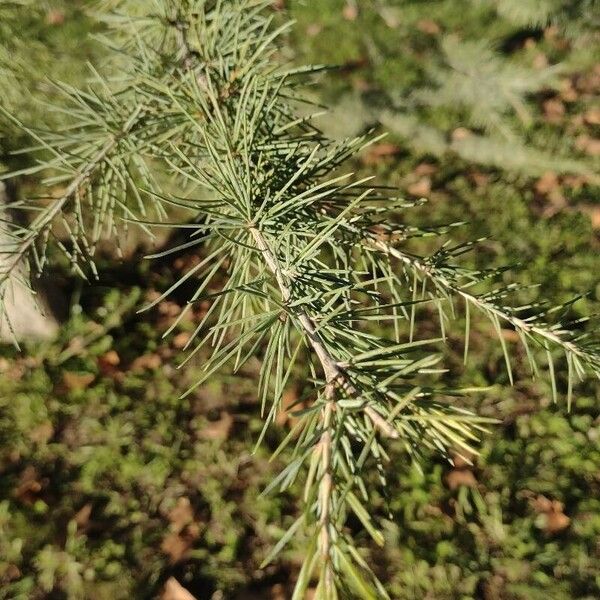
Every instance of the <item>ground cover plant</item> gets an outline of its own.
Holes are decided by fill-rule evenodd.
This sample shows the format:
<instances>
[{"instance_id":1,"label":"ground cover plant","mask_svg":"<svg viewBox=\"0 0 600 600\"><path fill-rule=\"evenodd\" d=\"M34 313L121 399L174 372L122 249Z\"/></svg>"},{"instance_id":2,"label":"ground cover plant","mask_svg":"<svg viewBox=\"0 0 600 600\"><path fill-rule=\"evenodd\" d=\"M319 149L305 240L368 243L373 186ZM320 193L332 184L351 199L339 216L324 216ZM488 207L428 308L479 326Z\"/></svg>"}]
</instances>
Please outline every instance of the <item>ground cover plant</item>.
<instances>
[{"instance_id":1,"label":"ground cover plant","mask_svg":"<svg viewBox=\"0 0 600 600\"><path fill-rule=\"evenodd\" d=\"M494 547L503 546L507 556L517 547L526 556L517 526L510 541L505 540L500 515L502 503L512 499L487 497L484 502L467 461L475 449L469 446L472 430L503 412L483 409L484 418L465 413L466 402L455 398L461 388L446 373L438 372L439 357L426 351L423 340L447 340L461 355L467 348L451 327L452 308L471 307L466 331L477 318L472 309L481 309L491 320L478 333L498 333L500 358L510 364L505 376L492 368L491 379L509 379L511 368L522 374L521 367L511 366L510 347L526 362L548 368L550 396L561 391L569 401L573 395L573 379L582 366L597 370L594 345L586 345L585 326L576 322L572 333L532 318L541 311L530 305L513 314L504 305L504 291L473 292L472 280L505 277L503 272L455 266L453 257L471 246L467 243L451 250L441 245L431 255L416 254L414 240L427 248L438 235L446 235L450 227L408 226L410 202L395 198L396 191L375 186L370 196L362 178L327 180L324 174L368 140L360 138L330 143L309 121L304 110L299 121L289 112L300 98L296 81L305 73L272 71L272 64L244 62L272 34L254 35L270 13L256 13L246 23L253 35L238 48L224 32L237 30L231 11L248 9L248 2L238 6L165 4L167 9L188 9L182 13L158 13L140 20L140 31L150 38L123 37L144 48L153 48L126 66L134 74L128 86L118 79L119 93L108 98L78 96L75 99L83 112L74 134L35 134L47 149L58 142L78 145L93 131L92 146L79 156L59 155L51 166L74 170L77 185L47 202L33 221L35 228L15 231L15 249L35 247L40 233L56 234L59 246L82 273L97 244L102 223L98 220L86 234L85 207L87 201L97 208L94 217L110 216L113 205L122 209L129 223L139 219L125 199L139 198L139 208L154 200L174 217L191 208L192 217L182 217L180 241L169 245L157 260L180 259L179 276L163 275L171 284L155 279L159 289L174 294L175 307L163 293L146 299L159 314L158 333L136 316L134 344L157 346L134 366L127 335L119 352L107 346L124 328L118 315L131 314L131 305L119 294L95 310L106 322L83 336L86 344L47 351L39 377L40 388L32 395L31 372L39 373L40 363L19 361L17 367L28 372L23 397L48 403L36 443L43 454L56 435L62 440L53 451L74 462L74 469L91 458L87 445L93 431L74 441L68 412L93 429L95 421L113 424L114 438L98 433L94 447L105 444L106 465L96 451L89 467L75 477L79 498L94 494L95 483L108 476L113 498L98 498L83 514L76 512L59 547L48 546L21 556L22 537L11 531L12 558L7 568L13 592L84 594L93 578L116 578L128 546L104 542L98 546L110 558L87 557L85 532L92 510L108 518L122 516L125 539L149 535L142 546L150 557L152 540L161 537L144 515L168 510L173 535L158 543L175 564L186 558L186 578L218 578L211 566L228 564L238 552L216 533L223 553L202 551L216 534L198 531L194 527L199 512L219 530L219 492L202 489L199 497L176 504L178 467L185 462L185 473L200 472L194 465L211 451L202 443L189 452L190 438L224 439L232 428L229 412L211 416L219 426L206 427L206 432L177 431L180 416L184 421L198 410L190 398L203 398L199 388L177 401L179 390L148 386L148 399L173 407L152 411L152 421L146 421L144 405L134 411L133 428L123 418L135 405L128 400L134 389L124 379L119 368L121 357L138 372L173 359L173 348L197 345L203 326L211 327L216 348L208 355L203 347L196 355L202 357L185 376L191 384L213 377L212 367L233 355L243 376L260 375L267 422L275 419L281 402L295 412L295 421L278 457L287 465L277 483L299 493L293 482L304 460L313 462L312 485L306 485L304 512L297 512L282 540L303 535L305 563L297 575L297 594L301 597L316 581L306 574L313 560L315 576L322 575L316 593L327 597L339 586L341 595L385 594L368 567L374 564L394 597L419 597L429 592L440 598L449 577L458 595L493 594L507 585L509 594L530 593L529 574L519 573L520 564L509 564L495 557ZM385 465L387 451L395 462L406 455L400 449L430 457L440 451L455 456L447 487L459 490L454 508L458 532L470 520L475 555L484 545L490 553L476 564L444 560L428 572L427 559L394 555L394 547L413 553L411 541L429 505L418 491L427 487L426 478L410 471L400 474ZM560 502L541 498L557 489L555 478L533 473L522 489L534 488L530 496L521 495L541 516L546 533L560 533L567 518ZM66 370L58 397L67 392L75 404L48 401L42 392L64 365L100 374L100 386L114 386L123 396L103 408L89 388L94 378ZM392 576L393 570L358 553L353 545L358 538L369 544L406 537L405 544L392 544L389 560L416 566ZM20 471L16 500L43 514L52 503L38 497L45 485L38 471ZM586 575L588 546L573 544L579 567L564 593L593 594L593 572ZM572 473L593 473L594 450L585 441L595 424L583 414L577 425L576 454L582 458L589 451L591 464ZM405 514L406 534L396 531L390 520L384 536L371 517L385 510L385 490L389 512ZM181 176L158 187L152 172L139 159L144 154L153 169L160 159ZM140 452L128 451L119 477L110 471L124 439L142 443ZM160 566L147 569L138 594L151 593L166 573ZM21 465L21 453L28 453L18 435L7 444L7 464ZM118 490L128 489L131 502L147 502L145 510L131 521L135 507L125 508ZM184 333L167 352L156 337L180 329ZM17 562L33 560L39 576L19 578ZM457 550L441 541L434 543L437 558L456 557ZM48 215L63 218L72 240L50 227ZM542 567L533 571L537 586L555 585ZM211 31L206 48L194 37L195 23L201 32ZM214 190L210 199L199 201L195 184ZM360 472L368 452L381 468ZM32 427L28 407L21 413L25 438ZM555 346L565 350L566 368L551 354ZM225 11L228 18L209 17L205 22L203 10ZM126 136L110 136L121 130L116 117L125 115ZM295 398L286 397L284 384L296 381ZM100 179L88 178L87 165L101 168ZM169 480L172 496L160 499L159 489ZM265 499L263 514L253 513L257 523L273 510ZM60 468L60 460L51 454L45 457L51 469ZM192 279L207 265L209 277L200 277L197 290ZM183 451L172 455L159 449L181 444ZM18 527L18 518L10 519L6 503L6 528ZM138 124L140 98L150 103ZM213 245L203 253L196 252L200 239ZM144 288L151 279L147 269L139 275ZM573 446L557 449L557 455L569 457ZM411 488L397 493L396 478ZM312 354L317 356L307 373L303 368ZM594 518L581 538L590 539ZM260 369L251 355L257 351L263 366ZM441 538L447 524L440 511ZM69 453L68 448L81 446L82 454ZM213 253L218 263L201 262ZM126 29L138 23L120 19ZM261 438L261 427L247 445ZM64 515L73 515L73 508L62 507ZM203 539L197 554L191 548ZM561 567L573 575L573 565ZM284 445L299 441L295 450Z\"/></svg>"}]
</instances>

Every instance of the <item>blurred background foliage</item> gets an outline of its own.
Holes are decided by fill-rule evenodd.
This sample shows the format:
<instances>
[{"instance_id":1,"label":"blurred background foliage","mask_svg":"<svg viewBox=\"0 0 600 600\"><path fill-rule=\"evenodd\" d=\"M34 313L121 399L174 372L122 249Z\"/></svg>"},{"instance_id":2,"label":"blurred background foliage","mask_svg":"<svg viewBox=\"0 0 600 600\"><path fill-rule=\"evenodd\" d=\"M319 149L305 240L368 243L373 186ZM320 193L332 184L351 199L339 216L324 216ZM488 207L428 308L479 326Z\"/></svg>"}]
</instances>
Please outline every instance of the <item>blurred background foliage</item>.
<instances>
[{"instance_id":1,"label":"blurred background foliage","mask_svg":"<svg viewBox=\"0 0 600 600\"><path fill-rule=\"evenodd\" d=\"M199 306L168 340L161 337L182 309L184 295L159 303L150 316L135 313L143 297L167 288L195 257L185 254L149 264L134 249L120 265L106 258L97 283L85 287L71 279L67 268L52 274L69 299L69 316L56 342L0 350L0 600L161 598L177 600L167 582L172 576L199 599L285 599L302 557L292 547L278 563L260 571L259 565L297 511L290 497L259 496L279 465L268 462L269 451L293 424L293 414L282 414L264 449L251 453L261 425L254 389L258 365L247 366L242 376L221 375L184 400L178 397L194 377L194 363L178 372L176 355L207 307ZM600 205L597 174L600 149L598 6L594 1L375 0L368 2L279 0L274 8L287 9L298 22L284 51L292 61L341 65L316 84L314 94L333 107L321 126L339 136L374 126L392 132L357 160L356 170L377 174L381 183L397 186L410 196L429 200L409 216L417 224L467 222L451 235L456 241L489 238L466 262L476 266L515 264L505 279L539 286L528 291L527 301L541 297L557 302L588 293L575 307L582 315L597 311L600 293ZM547 384L528 380L523 359L521 383L509 388L501 351L488 343L491 325L482 321L473 328L470 365L463 367L460 343L446 362L461 384L490 386L477 409L502 421L482 441L481 456L451 465L432 458L414 466L400 459L391 470L393 497L378 499L375 509L384 520L387 544L370 558L395 599L591 599L600 597L600 392L596 381L581 385L572 413L553 405ZM51 79L77 83L87 76L87 60L102 69L104 52L91 36L102 32L84 0L31 2L0 1L0 79L2 104L27 123L60 127L60 115L49 112L45 103L54 93ZM0 162L11 168L30 159L9 154L24 143L8 123L1 122ZM298 372L286 403L301 399L304 373ZM35 191L36 180L19 182Z\"/></svg>"}]
</instances>

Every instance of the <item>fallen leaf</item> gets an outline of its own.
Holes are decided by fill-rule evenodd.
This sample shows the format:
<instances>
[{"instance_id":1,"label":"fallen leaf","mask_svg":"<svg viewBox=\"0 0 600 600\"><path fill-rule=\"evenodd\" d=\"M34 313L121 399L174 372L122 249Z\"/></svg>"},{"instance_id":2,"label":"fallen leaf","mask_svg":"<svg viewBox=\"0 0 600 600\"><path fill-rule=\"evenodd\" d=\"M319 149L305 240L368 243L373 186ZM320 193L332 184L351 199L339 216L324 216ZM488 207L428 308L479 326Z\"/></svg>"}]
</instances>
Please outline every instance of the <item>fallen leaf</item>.
<instances>
[{"instance_id":1,"label":"fallen leaf","mask_svg":"<svg viewBox=\"0 0 600 600\"><path fill-rule=\"evenodd\" d=\"M287 600L287 597L284 586L279 583L274 585L271 589L270 594L270 600Z\"/></svg>"},{"instance_id":2,"label":"fallen leaf","mask_svg":"<svg viewBox=\"0 0 600 600\"><path fill-rule=\"evenodd\" d=\"M560 186L559 180L557 174L551 171L544 173L536 183L535 188L536 192L544 195L548 194L555 189Z\"/></svg>"},{"instance_id":3,"label":"fallen leaf","mask_svg":"<svg viewBox=\"0 0 600 600\"><path fill-rule=\"evenodd\" d=\"M434 21L429 19L421 19L416 24L417 29L423 33L430 35L436 35L440 33L441 29L439 25Z\"/></svg>"},{"instance_id":4,"label":"fallen leaf","mask_svg":"<svg viewBox=\"0 0 600 600\"><path fill-rule=\"evenodd\" d=\"M552 216L565 208L567 202L562 190L561 183L556 173L552 172L545 172L542 176L536 183L534 187L538 200L543 200L544 204L541 212L546 217Z\"/></svg>"},{"instance_id":5,"label":"fallen leaf","mask_svg":"<svg viewBox=\"0 0 600 600\"><path fill-rule=\"evenodd\" d=\"M571 520L568 516L561 512L550 512L546 514L546 520L544 528L547 533L552 534L558 533L568 528L570 524Z\"/></svg>"},{"instance_id":6,"label":"fallen leaf","mask_svg":"<svg viewBox=\"0 0 600 600\"><path fill-rule=\"evenodd\" d=\"M48 11L46 16L46 20L47 24L52 25L59 25L63 24L65 20L65 13L57 9Z\"/></svg>"},{"instance_id":7,"label":"fallen leaf","mask_svg":"<svg viewBox=\"0 0 600 600\"><path fill-rule=\"evenodd\" d=\"M545 28L543 33L545 38L548 39L554 39L559 36L558 35L560 32L559 28L555 25L550 25Z\"/></svg>"},{"instance_id":8,"label":"fallen leaf","mask_svg":"<svg viewBox=\"0 0 600 600\"><path fill-rule=\"evenodd\" d=\"M416 166L413 172L416 176L430 176L434 174L438 171L438 167L433 164L424 162Z\"/></svg>"},{"instance_id":9,"label":"fallen leaf","mask_svg":"<svg viewBox=\"0 0 600 600\"><path fill-rule=\"evenodd\" d=\"M573 81L568 77L561 82L559 95L561 99L565 102L570 103L577 101L579 97L579 95L577 91L573 85Z\"/></svg>"},{"instance_id":10,"label":"fallen leaf","mask_svg":"<svg viewBox=\"0 0 600 600\"><path fill-rule=\"evenodd\" d=\"M543 109L544 115L547 121L554 124L558 124L562 122L564 116L566 111L565 107L563 103L560 99L556 98L546 100L543 104Z\"/></svg>"},{"instance_id":11,"label":"fallen leaf","mask_svg":"<svg viewBox=\"0 0 600 600\"><path fill-rule=\"evenodd\" d=\"M366 154L362 157L361 162L366 166L373 166L382 163L386 159L396 156L401 150L399 146L391 143L381 143L372 145L368 150Z\"/></svg>"},{"instance_id":12,"label":"fallen leaf","mask_svg":"<svg viewBox=\"0 0 600 600\"><path fill-rule=\"evenodd\" d=\"M176 533L179 533L194 520L194 512L190 500L186 497L179 498L175 507L171 511L168 516L170 523L170 529Z\"/></svg>"},{"instance_id":13,"label":"fallen leaf","mask_svg":"<svg viewBox=\"0 0 600 600\"><path fill-rule=\"evenodd\" d=\"M179 583L174 577L170 577L167 581L164 588L161 596L161 600L197 600L194 596Z\"/></svg>"},{"instance_id":14,"label":"fallen leaf","mask_svg":"<svg viewBox=\"0 0 600 600\"><path fill-rule=\"evenodd\" d=\"M593 138L587 135L581 135L576 138L575 143L575 147L579 150L587 154L592 156L596 156L600 155L600 139Z\"/></svg>"},{"instance_id":15,"label":"fallen leaf","mask_svg":"<svg viewBox=\"0 0 600 600\"><path fill-rule=\"evenodd\" d=\"M530 502L533 508L541 517L537 522L538 526L549 534L559 533L569 527L571 520L564 512L564 506L559 500L552 500L540 494Z\"/></svg>"},{"instance_id":16,"label":"fallen leaf","mask_svg":"<svg viewBox=\"0 0 600 600\"><path fill-rule=\"evenodd\" d=\"M358 6L353 2L346 4L343 9L342 13L345 20L351 21L355 21L359 15Z\"/></svg>"},{"instance_id":17,"label":"fallen leaf","mask_svg":"<svg viewBox=\"0 0 600 600\"><path fill-rule=\"evenodd\" d=\"M151 370L155 370L159 368L162 364L161 357L157 354L146 354L136 358L131 365L131 371Z\"/></svg>"},{"instance_id":18,"label":"fallen leaf","mask_svg":"<svg viewBox=\"0 0 600 600\"><path fill-rule=\"evenodd\" d=\"M47 480L40 479L40 475L35 467L29 465L22 472L17 486L13 492L14 497L25 504L29 505L33 505L37 499L40 492L47 483Z\"/></svg>"},{"instance_id":19,"label":"fallen leaf","mask_svg":"<svg viewBox=\"0 0 600 600\"><path fill-rule=\"evenodd\" d=\"M76 513L74 519L79 529L84 529L89 522L92 511L92 503L87 503Z\"/></svg>"},{"instance_id":20,"label":"fallen leaf","mask_svg":"<svg viewBox=\"0 0 600 600\"><path fill-rule=\"evenodd\" d=\"M354 89L360 92L365 92L369 91L374 88L368 80L361 77L353 77L352 80L352 85Z\"/></svg>"},{"instance_id":21,"label":"fallen leaf","mask_svg":"<svg viewBox=\"0 0 600 600\"><path fill-rule=\"evenodd\" d=\"M224 440L228 438L233 427L234 419L232 415L224 411L222 411L219 420L208 423L200 432L200 437L206 440Z\"/></svg>"},{"instance_id":22,"label":"fallen leaf","mask_svg":"<svg viewBox=\"0 0 600 600\"><path fill-rule=\"evenodd\" d=\"M543 69L547 68L549 63L548 59L546 55L542 53L538 53L533 60L533 64L534 68L539 69Z\"/></svg>"},{"instance_id":23,"label":"fallen leaf","mask_svg":"<svg viewBox=\"0 0 600 600\"><path fill-rule=\"evenodd\" d=\"M460 141L472 136L473 132L467 128L463 127L458 127L452 131L451 136L452 141Z\"/></svg>"},{"instance_id":24,"label":"fallen leaf","mask_svg":"<svg viewBox=\"0 0 600 600\"><path fill-rule=\"evenodd\" d=\"M181 332L174 337L172 341L172 345L177 349L184 349L187 344L191 338L191 334L187 332Z\"/></svg>"},{"instance_id":25,"label":"fallen leaf","mask_svg":"<svg viewBox=\"0 0 600 600\"><path fill-rule=\"evenodd\" d=\"M289 413L304 407L296 404L298 397L298 392L295 386L291 386L285 390L282 397L281 408L276 417L276 425L283 426L287 423L293 425L294 417Z\"/></svg>"},{"instance_id":26,"label":"fallen leaf","mask_svg":"<svg viewBox=\"0 0 600 600\"><path fill-rule=\"evenodd\" d=\"M8 582L15 581L21 578L22 575L20 569L16 565L12 564L8 564L4 569L3 575L3 579Z\"/></svg>"},{"instance_id":27,"label":"fallen leaf","mask_svg":"<svg viewBox=\"0 0 600 600\"><path fill-rule=\"evenodd\" d=\"M517 331L509 329L504 329L504 327L501 331L502 338L506 341L513 343L518 343L522 340L521 339Z\"/></svg>"},{"instance_id":28,"label":"fallen leaf","mask_svg":"<svg viewBox=\"0 0 600 600\"><path fill-rule=\"evenodd\" d=\"M486 187L490 181L490 175L477 170L470 171L468 176L471 182L478 188Z\"/></svg>"},{"instance_id":29,"label":"fallen leaf","mask_svg":"<svg viewBox=\"0 0 600 600\"><path fill-rule=\"evenodd\" d=\"M306 29L306 34L311 37L315 37L321 33L322 29L322 25L318 23L313 23L309 25L308 25Z\"/></svg>"},{"instance_id":30,"label":"fallen leaf","mask_svg":"<svg viewBox=\"0 0 600 600\"><path fill-rule=\"evenodd\" d=\"M179 315L181 311L181 307L175 302L166 300L159 303L157 308L159 313L164 316L171 317L175 317Z\"/></svg>"},{"instance_id":31,"label":"fallen leaf","mask_svg":"<svg viewBox=\"0 0 600 600\"><path fill-rule=\"evenodd\" d=\"M95 375L91 373L84 373L65 371L62 377L62 382L67 391L71 392L74 391L81 391L87 389L94 380L95 379Z\"/></svg>"},{"instance_id":32,"label":"fallen leaf","mask_svg":"<svg viewBox=\"0 0 600 600\"><path fill-rule=\"evenodd\" d=\"M590 218L593 230L600 230L600 205L583 205L582 209Z\"/></svg>"},{"instance_id":33,"label":"fallen leaf","mask_svg":"<svg viewBox=\"0 0 600 600\"><path fill-rule=\"evenodd\" d=\"M115 350L110 350L99 358L99 361L103 364L110 366L118 366L120 363L120 358L118 354Z\"/></svg>"},{"instance_id":34,"label":"fallen leaf","mask_svg":"<svg viewBox=\"0 0 600 600\"><path fill-rule=\"evenodd\" d=\"M166 535L161 544L161 551L168 556L171 563L177 563L183 558L192 545L192 541L183 537L176 533L170 533Z\"/></svg>"},{"instance_id":35,"label":"fallen leaf","mask_svg":"<svg viewBox=\"0 0 600 600\"><path fill-rule=\"evenodd\" d=\"M99 357L97 362L100 370L103 375L113 375L117 370L117 368L120 363L120 358L118 353L114 350L111 350Z\"/></svg>"},{"instance_id":36,"label":"fallen leaf","mask_svg":"<svg viewBox=\"0 0 600 600\"><path fill-rule=\"evenodd\" d=\"M446 476L446 483L449 489L453 491L462 486L471 487L477 487L477 481L472 471L467 469L452 469Z\"/></svg>"},{"instance_id":37,"label":"fallen leaf","mask_svg":"<svg viewBox=\"0 0 600 600\"><path fill-rule=\"evenodd\" d=\"M53 424L49 421L45 421L32 429L29 435L30 440L36 443L41 444L45 444L53 437L54 433L54 429Z\"/></svg>"},{"instance_id":38,"label":"fallen leaf","mask_svg":"<svg viewBox=\"0 0 600 600\"><path fill-rule=\"evenodd\" d=\"M407 186L407 191L411 194L415 196L421 197L425 197L429 195L431 191L431 177L422 177L416 182Z\"/></svg>"},{"instance_id":39,"label":"fallen leaf","mask_svg":"<svg viewBox=\"0 0 600 600\"><path fill-rule=\"evenodd\" d=\"M584 93L595 94L600 90L600 65L596 65L594 69L580 76L575 78L575 84L578 90Z\"/></svg>"},{"instance_id":40,"label":"fallen leaf","mask_svg":"<svg viewBox=\"0 0 600 600\"><path fill-rule=\"evenodd\" d=\"M589 179L586 175L566 175L562 177L562 183L564 186L574 190L579 191L588 183Z\"/></svg>"}]
</instances>

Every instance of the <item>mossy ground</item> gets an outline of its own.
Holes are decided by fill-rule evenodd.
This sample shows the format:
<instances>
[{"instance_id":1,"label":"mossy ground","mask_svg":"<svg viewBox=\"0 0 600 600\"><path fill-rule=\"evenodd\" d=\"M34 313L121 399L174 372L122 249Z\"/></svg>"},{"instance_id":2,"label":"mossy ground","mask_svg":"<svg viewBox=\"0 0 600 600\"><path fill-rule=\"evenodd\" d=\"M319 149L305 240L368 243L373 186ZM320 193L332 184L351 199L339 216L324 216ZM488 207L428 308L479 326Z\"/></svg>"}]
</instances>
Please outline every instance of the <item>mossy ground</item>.
<instances>
[{"instance_id":1,"label":"mossy ground","mask_svg":"<svg viewBox=\"0 0 600 600\"><path fill-rule=\"evenodd\" d=\"M162 302L153 312L139 315L135 311L152 290L164 289L192 257L182 256L169 263L137 262L137 254L124 265L105 264L98 283L83 288L62 271L55 275L72 300L71 315L58 340L50 345L0 349L0 600L158 598L166 578L174 576L199 598L285 598L302 552L300 541L267 570L258 567L295 512L294 495L260 497L260 492L281 464L268 462L269 452L290 423L285 417L260 449L251 453L262 424L254 390L257 369L252 364L236 377L223 374L184 399L179 396L194 379L199 362L177 371L178 354L202 307L167 340L161 336L183 305L183 297ZM391 500L375 497L375 510L382 516L387 540L385 550L371 557L394 599L590 599L600 597L600 427L598 382L580 385L573 411L551 403L549 386L543 381L530 382L524 359L516 369L520 384L508 388L501 349L489 342L492 326L482 321L474 324L469 365L463 368L459 324L446 362L462 383L493 387L476 401L481 411L502 421L482 441L482 451L474 466L446 464L434 458L421 462L421 472L398 454L390 468ZM465 257L465 262L482 266L519 263L506 280L541 284L527 295L561 301L581 293L593 292L576 310L591 313L600 301L600 254L597 189L581 181L558 179L547 193L537 180L470 165L451 157L441 160L408 152L400 139L390 138L399 150L388 157L359 161L355 168L378 172L380 182L427 193L429 202L406 217L418 223L468 221L451 235L457 240L489 237L478 252ZM426 50L436 43L433 23L466 35L513 39L515 31L483 9L470 9L466 19L454 2L378 3L361 11L355 20L344 18L345 1L287 2L297 22L292 43L298 61L351 65L318 85L320 95L337 104L345 93L367 89L372 97L420 83ZM63 24L23 21L22 37L32 34L53 47L54 26L76 46L91 29L82 12L57 3L65 18ZM570 104L561 125L547 125L539 98L539 129L555 136L595 135L579 117L588 108L583 99ZM553 58L554 46L536 33L534 50ZM391 27L375 7L391 4L399 25ZM368 550L370 545L356 523L349 523ZM589 77L590 69L572 73L574 77ZM566 374L559 372L559 385L566 386ZM72 57L81 74L81 56ZM436 115L453 123L456 115ZM301 372L294 393L301 393ZM557 58L570 59L568 49ZM69 64L63 53L61 70Z\"/></svg>"}]
</instances>

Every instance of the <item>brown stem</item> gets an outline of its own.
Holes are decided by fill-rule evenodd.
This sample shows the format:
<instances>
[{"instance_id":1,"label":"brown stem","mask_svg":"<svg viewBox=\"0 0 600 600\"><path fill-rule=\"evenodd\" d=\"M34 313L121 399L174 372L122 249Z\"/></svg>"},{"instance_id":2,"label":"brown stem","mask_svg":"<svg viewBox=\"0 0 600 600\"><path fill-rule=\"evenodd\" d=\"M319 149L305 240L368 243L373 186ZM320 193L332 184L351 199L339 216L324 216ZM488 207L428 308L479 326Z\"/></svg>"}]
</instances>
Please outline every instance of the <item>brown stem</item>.
<instances>
[{"instance_id":1,"label":"brown stem","mask_svg":"<svg viewBox=\"0 0 600 600\"><path fill-rule=\"evenodd\" d=\"M316 323L312 317L305 312L300 312L297 316L298 321L310 344L321 363L327 384L331 383L343 389L350 396L360 398L361 394L352 383L337 361L331 355L325 346L318 332ZM250 227L249 230L262 254L266 264L275 277L285 303L291 299L291 289L286 276L281 268L277 259L271 250L262 233L255 227ZM366 406L363 410L366 415L383 434L392 439L397 439L400 435L372 406Z\"/></svg>"},{"instance_id":2,"label":"brown stem","mask_svg":"<svg viewBox=\"0 0 600 600\"><path fill-rule=\"evenodd\" d=\"M331 383L326 386L325 394L326 402L322 412L323 430L319 444L321 456L321 465L322 475L319 490L320 512L320 549L325 575L325 585L328 592L333 588L333 572L331 566L331 535L330 531L332 491L334 486L331 459L332 461L332 442L331 427L335 405L335 384Z\"/></svg>"}]
</instances>

